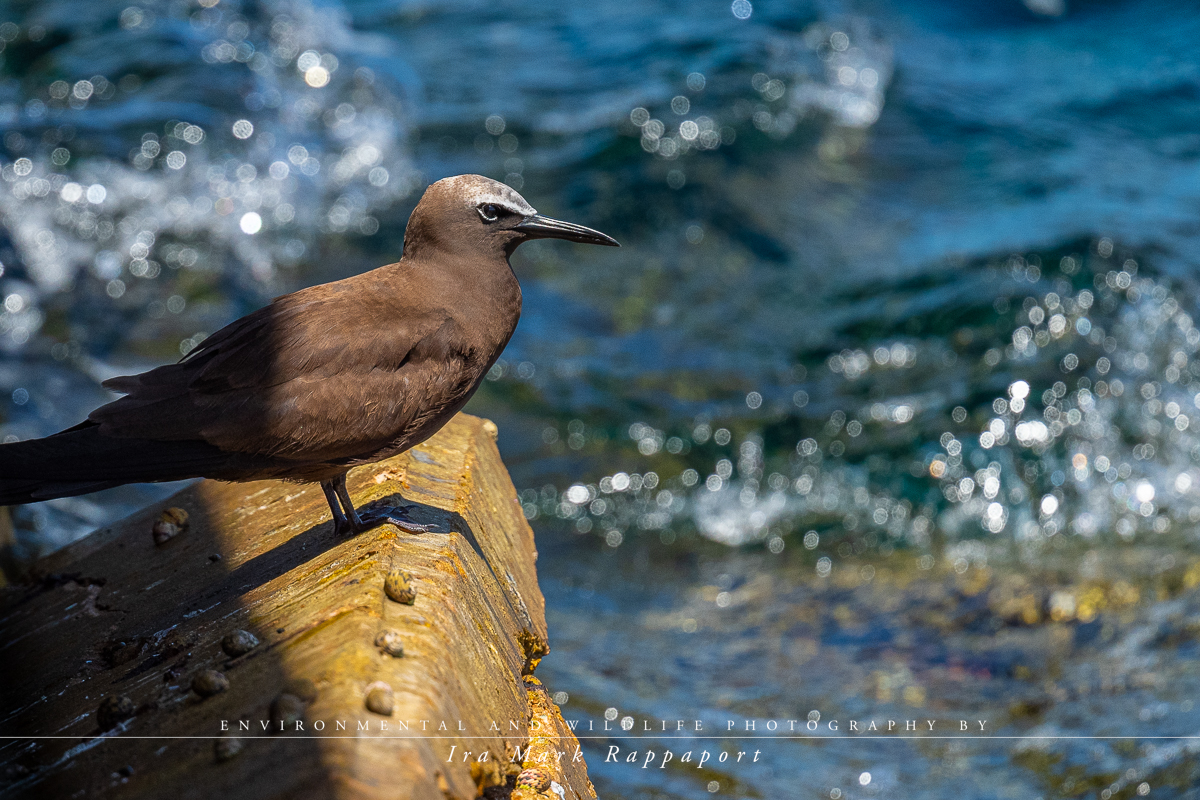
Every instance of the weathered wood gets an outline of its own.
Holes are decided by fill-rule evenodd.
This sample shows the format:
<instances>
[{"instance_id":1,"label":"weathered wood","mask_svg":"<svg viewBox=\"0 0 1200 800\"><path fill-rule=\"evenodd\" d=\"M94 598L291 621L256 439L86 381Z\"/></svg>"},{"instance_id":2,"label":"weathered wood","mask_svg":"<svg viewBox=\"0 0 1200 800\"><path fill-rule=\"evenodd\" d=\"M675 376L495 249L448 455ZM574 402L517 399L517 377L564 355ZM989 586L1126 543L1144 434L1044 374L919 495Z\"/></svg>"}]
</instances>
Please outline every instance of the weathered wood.
<instances>
[{"instance_id":1,"label":"weathered wood","mask_svg":"<svg viewBox=\"0 0 1200 800\"><path fill-rule=\"evenodd\" d=\"M358 507L398 494L415 504L415 520L436 525L436 532L412 535L387 525L356 537L336 539L320 489L272 482L241 484L201 483L38 562L39 586L4 588L0 625L0 733L11 738L0 745L6 796L193 798L461 798L506 796L520 767L538 764L573 798L595 798L582 763L571 760L577 744L531 671L547 651L544 601L537 584L534 540L495 447L493 423L462 414L433 439L405 455L351 472L349 486ZM150 530L167 507L183 508L189 515L187 530L157 545ZM417 593L413 605L394 602L384 592L385 577L396 568L410 573ZM248 654L232 657L222 650L222 637L241 628L261 640ZM205 698L191 688L205 669L223 672L229 687ZM395 658L375 642L390 630L404 653ZM549 741L569 755L546 759ZM386 712L384 684L391 689L392 713Z\"/></svg>"}]
</instances>

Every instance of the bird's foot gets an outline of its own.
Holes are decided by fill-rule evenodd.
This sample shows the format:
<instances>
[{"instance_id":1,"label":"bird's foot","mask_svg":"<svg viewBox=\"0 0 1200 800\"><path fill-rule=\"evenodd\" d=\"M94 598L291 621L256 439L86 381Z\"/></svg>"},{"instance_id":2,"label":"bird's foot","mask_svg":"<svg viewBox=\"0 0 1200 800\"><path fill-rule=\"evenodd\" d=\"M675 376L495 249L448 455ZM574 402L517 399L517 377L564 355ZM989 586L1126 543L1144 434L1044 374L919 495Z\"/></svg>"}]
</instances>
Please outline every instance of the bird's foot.
<instances>
[{"instance_id":1,"label":"bird's foot","mask_svg":"<svg viewBox=\"0 0 1200 800\"><path fill-rule=\"evenodd\" d=\"M333 533L335 537L349 536L359 532L351 522L343 516L335 516L333 519L334 528Z\"/></svg>"},{"instance_id":2,"label":"bird's foot","mask_svg":"<svg viewBox=\"0 0 1200 800\"><path fill-rule=\"evenodd\" d=\"M361 526L357 532L361 532L385 524L391 524L405 531L412 533L421 533L428 532L434 529L436 525L416 523L407 515L415 506L402 506L400 507L387 507L365 510L360 513Z\"/></svg>"},{"instance_id":3,"label":"bird's foot","mask_svg":"<svg viewBox=\"0 0 1200 800\"><path fill-rule=\"evenodd\" d=\"M361 533L384 524L392 524L407 532L421 533L431 531L436 526L417 523L407 515L415 506L408 505L404 506L383 507L359 511L355 509L346 486L344 474L322 482L321 486L331 509L335 537Z\"/></svg>"}]
</instances>

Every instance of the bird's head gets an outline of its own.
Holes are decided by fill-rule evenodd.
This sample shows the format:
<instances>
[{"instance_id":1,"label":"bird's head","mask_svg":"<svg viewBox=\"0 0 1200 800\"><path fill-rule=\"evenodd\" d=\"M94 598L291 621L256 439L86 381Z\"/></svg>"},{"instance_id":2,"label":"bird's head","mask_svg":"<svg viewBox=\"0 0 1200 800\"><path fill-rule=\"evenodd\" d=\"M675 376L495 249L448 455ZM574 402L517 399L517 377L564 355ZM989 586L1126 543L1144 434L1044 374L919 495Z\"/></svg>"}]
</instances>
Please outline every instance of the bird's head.
<instances>
[{"instance_id":1,"label":"bird's head","mask_svg":"<svg viewBox=\"0 0 1200 800\"><path fill-rule=\"evenodd\" d=\"M582 243L619 246L611 237L589 228L540 215L524 198L509 186L479 175L462 175L437 181L428 187L410 218L406 231L404 253L406 257L413 257L421 247L460 253L498 254L509 255L524 241L541 238L557 238Z\"/></svg>"}]
</instances>

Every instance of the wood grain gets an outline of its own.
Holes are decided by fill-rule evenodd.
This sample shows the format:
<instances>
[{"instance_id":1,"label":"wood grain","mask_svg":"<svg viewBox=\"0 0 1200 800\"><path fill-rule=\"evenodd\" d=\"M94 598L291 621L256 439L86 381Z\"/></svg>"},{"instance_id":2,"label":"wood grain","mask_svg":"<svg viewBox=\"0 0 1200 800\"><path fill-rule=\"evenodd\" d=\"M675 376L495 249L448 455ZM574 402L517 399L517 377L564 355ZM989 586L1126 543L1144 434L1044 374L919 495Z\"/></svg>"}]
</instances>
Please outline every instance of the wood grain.
<instances>
[{"instance_id":1,"label":"wood grain","mask_svg":"<svg viewBox=\"0 0 1200 800\"><path fill-rule=\"evenodd\" d=\"M37 586L0 588L0 735L0 783L6 797L221 798L443 798L502 797L530 750L532 718L535 747L552 727L567 747L560 713L530 675L548 649L543 597L537 583L535 542L495 446L493 423L461 414L432 439L406 454L352 471L349 487L358 507L400 495L415 506L414 520L436 525L435 532L413 535L387 525L352 538L335 538L320 488L272 482L227 484L205 481L42 560L33 568ZM595 798L585 767L568 760L549 769L571 798ZM190 515L186 531L156 546L150 528L168 506L183 508ZM386 574L397 567L411 574L418 594L412 606L391 601L382 591ZM128 697L137 714L102 733L97 710L108 697ZM203 699L189 687L196 674L209 669L225 673L229 689ZM232 659L221 650L221 637L242 628L262 642L247 654ZM391 688L395 702L388 718L366 709L366 694L381 682ZM404 656L392 657L374 644L383 631L396 631ZM301 732L277 719L290 705L300 711Z\"/></svg>"}]
</instances>

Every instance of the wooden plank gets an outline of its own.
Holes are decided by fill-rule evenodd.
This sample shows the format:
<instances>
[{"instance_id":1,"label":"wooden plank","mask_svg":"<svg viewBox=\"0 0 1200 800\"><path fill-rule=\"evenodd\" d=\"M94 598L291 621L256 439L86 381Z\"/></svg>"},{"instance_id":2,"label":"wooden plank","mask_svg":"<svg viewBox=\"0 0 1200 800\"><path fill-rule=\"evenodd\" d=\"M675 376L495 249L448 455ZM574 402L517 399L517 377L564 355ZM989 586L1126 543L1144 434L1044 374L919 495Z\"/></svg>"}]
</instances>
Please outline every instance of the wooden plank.
<instances>
[{"instance_id":1,"label":"wooden plank","mask_svg":"<svg viewBox=\"0 0 1200 800\"><path fill-rule=\"evenodd\" d=\"M205 481L35 564L37 587L4 587L0 626L0 735L0 768L7 797L423 798L505 796L522 765L511 757L530 753L530 719L559 714L542 690L524 683L547 650L544 601L537 583L534 539L495 446L493 423L461 414L436 437L402 456L351 472L349 487L358 507L399 494L417 505L413 517L438 531L414 536L388 525L351 538L335 538L320 488L271 482L228 484ZM568 798L594 798L585 768L567 762L550 770ZM163 544L155 544L150 529L169 506L187 511L188 529ZM410 573L417 595L411 606L388 599L383 582L394 568ZM222 638L239 629L253 634L261 644L234 658L222 650ZM193 681L208 669L221 672L229 686L206 698L193 691ZM116 700L134 715L116 723L98 711ZM367 696L387 697L389 687L393 710L387 716L368 709ZM395 658L376 643L388 631L404 652Z\"/></svg>"}]
</instances>

